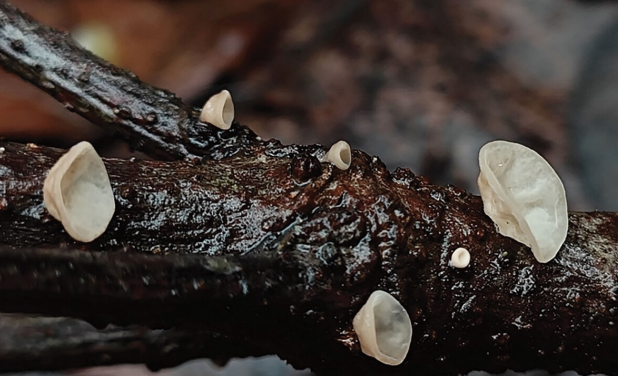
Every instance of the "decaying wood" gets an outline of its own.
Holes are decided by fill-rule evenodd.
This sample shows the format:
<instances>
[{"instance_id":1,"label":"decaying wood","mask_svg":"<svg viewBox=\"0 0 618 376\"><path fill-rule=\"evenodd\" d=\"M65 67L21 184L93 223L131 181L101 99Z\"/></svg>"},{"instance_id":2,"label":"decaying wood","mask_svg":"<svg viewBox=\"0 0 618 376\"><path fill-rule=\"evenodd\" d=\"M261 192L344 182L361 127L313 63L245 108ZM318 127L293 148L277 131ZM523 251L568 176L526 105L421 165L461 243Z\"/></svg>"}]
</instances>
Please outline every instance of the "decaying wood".
<instances>
[{"instance_id":1,"label":"decaying wood","mask_svg":"<svg viewBox=\"0 0 618 376\"><path fill-rule=\"evenodd\" d=\"M0 141L0 285L0 311L80 318L102 329L94 331L103 344L109 341L104 328L109 324L150 328L136 340L146 347L159 329L169 333L169 346L204 342L202 350L172 356L156 347L156 357L110 349L77 352L42 339L37 351L26 350L29 339L15 331L0 340L0 370L52 369L74 367L118 362L144 362L154 368L200 356L227 357L275 353L298 367L308 367L323 375L451 375L481 369L494 372L540 368L553 372L573 369L582 374L601 373L618 376L618 250L618 213L570 213L570 233L557 258L546 264L537 263L529 249L499 234L483 212L480 198L453 187L435 186L406 170L389 171L378 159L354 150L352 167L344 172L320 161L326 150L320 146L283 146L276 141L264 142L238 123L225 132L198 122L195 109L80 50L62 35L37 23L5 3L0 1L0 65L44 89L93 122L115 131L149 154L177 161L105 160L117 203L116 213L105 235L89 244L75 243L44 209L41 192L45 175L62 151ZM352 328L352 317L376 288L390 292L406 307L413 323L413 342L407 360L398 367L385 366L362 354ZM470 267L458 270L448 265L452 251L463 245L473 255ZM62 353L62 364L32 361L37 356ZM67 335L51 330L41 338L68 339ZM119 336L134 336L137 329L124 328ZM138 120L155 111L156 123ZM217 346L219 338L242 346ZM88 72L90 84L79 84L82 73ZM39 325L56 325L57 318ZM117 355L99 361L107 352ZM8 349L22 349L18 357Z\"/></svg>"}]
</instances>

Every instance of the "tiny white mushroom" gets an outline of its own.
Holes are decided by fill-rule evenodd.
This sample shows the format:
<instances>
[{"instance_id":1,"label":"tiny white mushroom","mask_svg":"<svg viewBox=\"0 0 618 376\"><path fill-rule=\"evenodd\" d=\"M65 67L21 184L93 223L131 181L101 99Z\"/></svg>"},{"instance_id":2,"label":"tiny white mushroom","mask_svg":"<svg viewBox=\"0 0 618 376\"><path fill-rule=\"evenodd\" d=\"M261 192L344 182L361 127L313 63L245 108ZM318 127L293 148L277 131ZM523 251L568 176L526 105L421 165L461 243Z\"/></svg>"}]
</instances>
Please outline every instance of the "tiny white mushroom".
<instances>
[{"instance_id":1,"label":"tiny white mushroom","mask_svg":"<svg viewBox=\"0 0 618 376\"><path fill-rule=\"evenodd\" d=\"M451 260L452 265L457 268L464 268L468 266L470 261L470 254L468 250L460 247L455 250L452 255Z\"/></svg>"},{"instance_id":2,"label":"tiny white mushroom","mask_svg":"<svg viewBox=\"0 0 618 376\"><path fill-rule=\"evenodd\" d=\"M234 120L234 106L231 95L228 90L224 90L219 93L209 98L202 110L200 117L200 121L209 123L221 129L226 130L230 128L233 120Z\"/></svg>"},{"instance_id":3,"label":"tiny white mushroom","mask_svg":"<svg viewBox=\"0 0 618 376\"><path fill-rule=\"evenodd\" d=\"M371 294L367 302L356 315L353 320L353 327L359 339L362 352L385 364L392 365L398 365L403 362L409 350L412 336L412 325L407 312L396 299L386 292L378 290Z\"/></svg>"},{"instance_id":4,"label":"tiny white mushroom","mask_svg":"<svg viewBox=\"0 0 618 376\"><path fill-rule=\"evenodd\" d=\"M106 229L115 211L115 203L110 181L104 163L89 142L81 142L74 146L56 162L47 175L43 189L45 206L51 215L62 223L64 228L71 237L78 241L89 242L100 236Z\"/></svg>"},{"instance_id":5,"label":"tiny white mushroom","mask_svg":"<svg viewBox=\"0 0 618 376\"><path fill-rule=\"evenodd\" d=\"M342 170L346 170L350 167L351 163L351 147L347 142L343 141L338 141L337 143L333 144L329 150L326 155L326 160L333 164L338 168Z\"/></svg>"},{"instance_id":6,"label":"tiny white mushroom","mask_svg":"<svg viewBox=\"0 0 618 376\"><path fill-rule=\"evenodd\" d=\"M503 141L493 141L483 146L479 154L480 174L478 180L478 184L484 206L484 211L493 221L502 235L510 237L530 247L537 261L544 263L553 259L565 241L568 229L568 214L565 190L560 178L546 160L536 152L520 144Z\"/></svg>"}]
</instances>

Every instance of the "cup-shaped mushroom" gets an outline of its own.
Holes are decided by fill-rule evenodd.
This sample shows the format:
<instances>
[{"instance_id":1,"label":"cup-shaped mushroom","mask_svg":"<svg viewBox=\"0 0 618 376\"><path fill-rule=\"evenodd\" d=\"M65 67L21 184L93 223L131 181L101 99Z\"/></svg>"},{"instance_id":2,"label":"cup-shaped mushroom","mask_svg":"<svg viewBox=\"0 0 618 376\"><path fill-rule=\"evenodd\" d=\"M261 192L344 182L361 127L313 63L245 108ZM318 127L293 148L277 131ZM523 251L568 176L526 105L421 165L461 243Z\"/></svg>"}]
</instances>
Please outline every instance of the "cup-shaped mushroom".
<instances>
[{"instance_id":1,"label":"cup-shaped mushroom","mask_svg":"<svg viewBox=\"0 0 618 376\"><path fill-rule=\"evenodd\" d=\"M226 130L230 128L233 120L234 120L234 106L231 95L228 90L224 90L219 93L209 98L202 110L200 117L200 121L209 123L221 129Z\"/></svg>"},{"instance_id":2,"label":"cup-shaped mushroom","mask_svg":"<svg viewBox=\"0 0 618 376\"><path fill-rule=\"evenodd\" d=\"M454 267L459 268L464 268L468 266L470 262L470 254L468 250L464 248L461 247L456 249L453 253L451 257L451 263Z\"/></svg>"},{"instance_id":3,"label":"cup-shaped mushroom","mask_svg":"<svg viewBox=\"0 0 618 376\"><path fill-rule=\"evenodd\" d=\"M104 163L89 142L81 142L73 147L56 162L49 172L44 184L44 204L51 215L62 223L64 228L71 237L78 241L89 242L100 236L106 229L115 211L115 203L110 181Z\"/></svg>"},{"instance_id":4,"label":"cup-shaped mushroom","mask_svg":"<svg viewBox=\"0 0 618 376\"><path fill-rule=\"evenodd\" d=\"M378 290L371 294L367 302L356 315L353 320L353 327L359 339L362 352L385 364L392 365L398 365L403 362L409 350L412 336L412 325L407 312L396 299L386 292Z\"/></svg>"},{"instance_id":5,"label":"cup-shaped mushroom","mask_svg":"<svg viewBox=\"0 0 618 376\"><path fill-rule=\"evenodd\" d=\"M326 160L333 164L338 168L342 170L346 170L350 167L351 163L351 147L347 142L343 141L338 141L337 143L333 144L329 150L326 155Z\"/></svg>"},{"instance_id":6,"label":"cup-shaped mushroom","mask_svg":"<svg viewBox=\"0 0 618 376\"><path fill-rule=\"evenodd\" d=\"M500 233L530 247L537 261L545 263L553 259L565 241L568 228L568 214L565 190L562 181L554 170L544 158L534 151L520 144L503 141L494 141L482 146L479 155L480 172L478 184L485 212L498 227Z\"/></svg>"}]
</instances>

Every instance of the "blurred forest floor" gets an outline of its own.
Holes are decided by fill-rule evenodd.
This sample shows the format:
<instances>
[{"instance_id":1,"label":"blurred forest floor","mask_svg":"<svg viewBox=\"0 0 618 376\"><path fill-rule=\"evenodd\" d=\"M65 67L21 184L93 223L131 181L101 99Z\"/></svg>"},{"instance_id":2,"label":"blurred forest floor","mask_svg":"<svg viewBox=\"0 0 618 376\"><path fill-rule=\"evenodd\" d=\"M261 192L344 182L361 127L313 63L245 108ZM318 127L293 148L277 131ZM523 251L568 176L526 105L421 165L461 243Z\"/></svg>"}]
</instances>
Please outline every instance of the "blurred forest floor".
<instances>
[{"instance_id":1,"label":"blurred forest floor","mask_svg":"<svg viewBox=\"0 0 618 376\"><path fill-rule=\"evenodd\" d=\"M236 108L236 118L263 138L276 138L286 143L331 143L344 138L354 147L379 156L391 168L405 166L439 184L454 184L477 193L478 149L486 142L497 138L519 142L532 147L547 158L564 180L571 210L618 210L618 7L613 2L585 5L572 0L517 0L500 2L493 0L202 0L54 0L11 0L42 22L70 32L82 43L116 64L135 72L142 80L173 92L198 107L211 95L225 88L232 92ZM66 147L84 139L91 140L105 156L129 156L128 148L67 110L39 90L0 71L0 135L13 139Z\"/></svg>"}]
</instances>

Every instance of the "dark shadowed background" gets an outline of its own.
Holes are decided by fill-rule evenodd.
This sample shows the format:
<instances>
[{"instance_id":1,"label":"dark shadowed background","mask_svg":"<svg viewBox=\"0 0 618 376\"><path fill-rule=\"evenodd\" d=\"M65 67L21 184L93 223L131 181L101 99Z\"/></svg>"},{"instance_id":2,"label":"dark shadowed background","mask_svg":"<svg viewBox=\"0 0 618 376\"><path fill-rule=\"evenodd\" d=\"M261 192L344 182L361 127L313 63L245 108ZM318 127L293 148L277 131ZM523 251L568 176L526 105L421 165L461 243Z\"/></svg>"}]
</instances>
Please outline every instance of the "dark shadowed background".
<instances>
[{"instance_id":1,"label":"dark shadowed background","mask_svg":"<svg viewBox=\"0 0 618 376\"><path fill-rule=\"evenodd\" d=\"M502 139L519 142L535 149L549 160L565 183L571 210L618 210L618 5L611 1L582 3L571 0L316 0L312 1L274 0L15 0L11 1L41 21L71 33L80 43L107 59L138 74L142 80L175 92L186 101L201 107L210 95L226 88L233 94L237 119L265 139L276 138L286 143L332 143L343 138L354 147L379 156L391 168L405 166L439 184L454 184L477 193L478 150L487 140ZM39 90L6 73L0 72L0 135L17 140L64 147L89 139L104 156L130 157L129 148L67 110ZM306 371L296 373L273 358L230 363L223 369L205 361L193 362L161 375L289 376L310 374ZM79 371L89 375L147 375L144 367L132 366Z\"/></svg>"}]
</instances>

